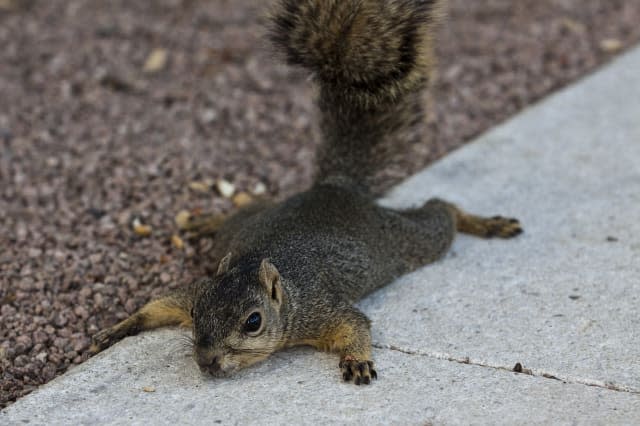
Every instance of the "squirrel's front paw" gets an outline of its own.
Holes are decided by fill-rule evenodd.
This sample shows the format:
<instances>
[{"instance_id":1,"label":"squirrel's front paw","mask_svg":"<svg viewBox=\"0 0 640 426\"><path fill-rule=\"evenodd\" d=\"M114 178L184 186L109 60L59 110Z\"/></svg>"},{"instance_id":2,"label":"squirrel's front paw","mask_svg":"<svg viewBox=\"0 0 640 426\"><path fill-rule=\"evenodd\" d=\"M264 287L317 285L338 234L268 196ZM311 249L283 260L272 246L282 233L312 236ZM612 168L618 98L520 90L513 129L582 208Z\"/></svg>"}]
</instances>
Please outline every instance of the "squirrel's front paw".
<instances>
[{"instance_id":1,"label":"squirrel's front paw","mask_svg":"<svg viewBox=\"0 0 640 426\"><path fill-rule=\"evenodd\" d=\"M372 379L377 379L377 374L372 361L360 361L350 356L345 356L340 362L339 366L345 381L349 381L353 379L353 382L357 385L370 383Z\"/></svg>"},{"instance_id":2,"label":"squirrel's front paw","mask_svg":"<svg viewBox=\"0 0 640 426\"><path fill-rule=\"evenodd\" d=\"M113 328L107 328L96 333L92 338L92 344L89 350L90 354L95 354L107 348L113 344L117 339L115 338Z\"/></svg>"}]
</instances>

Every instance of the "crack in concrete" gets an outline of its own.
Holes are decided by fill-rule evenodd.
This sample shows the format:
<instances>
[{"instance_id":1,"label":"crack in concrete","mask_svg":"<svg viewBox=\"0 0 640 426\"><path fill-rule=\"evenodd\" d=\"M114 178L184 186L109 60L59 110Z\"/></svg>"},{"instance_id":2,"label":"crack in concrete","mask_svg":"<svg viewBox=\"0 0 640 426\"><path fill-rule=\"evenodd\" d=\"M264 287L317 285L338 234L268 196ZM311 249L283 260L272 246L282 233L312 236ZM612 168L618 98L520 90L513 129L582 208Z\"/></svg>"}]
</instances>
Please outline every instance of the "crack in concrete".
<instances>
[{"instance_id":1,"label":"crack in concrete","mask_svg":"<svg viewBox=\"0 0 640 426\"><path fill-rule=\"evenodd\" d=\"M549 372L545 370L526 368L518 361L514 367L508 367L496 364L492 364L478 360L471 359L470 357L457 357L446 353L422 351L399 347L395 345L381 344L374 343L372 346L378 349L385 349L399 352L411 355L423 356L435 359L489 368L497 370L506 371L517 374L521 374L555 380L570 384L576 384L601 388L612 391L629 393L640 395L640 389L618 384L612 382L575 377L567 375Z\"/></svg>"}]
</instances>

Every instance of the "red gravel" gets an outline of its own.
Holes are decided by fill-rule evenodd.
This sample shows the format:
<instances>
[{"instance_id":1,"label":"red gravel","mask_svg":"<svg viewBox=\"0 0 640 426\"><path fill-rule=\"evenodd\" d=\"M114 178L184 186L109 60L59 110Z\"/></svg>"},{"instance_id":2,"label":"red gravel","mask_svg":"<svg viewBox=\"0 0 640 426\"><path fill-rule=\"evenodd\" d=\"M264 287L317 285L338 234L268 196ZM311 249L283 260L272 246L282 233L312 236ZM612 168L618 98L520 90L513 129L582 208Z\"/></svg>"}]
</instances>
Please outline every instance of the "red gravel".
<instances>
[{"instance_id":1,"label":"red gravel","mask_svg":"<svg viewBox=\"0 0 640 426\"><path fill-rule=\"evenodd\" d=\"M199 264L193 254L205 252L208 241L189 244L182 250L171 247L170 238L175 231L174 216L182 208L210 211L230 211L231 203L214 193L199 193L187 188L191 180L224 177L243 190L263 181L274 196L292 193L310 182L313 149L318 140L313 125L312 93L304 74L273 62L261 38L261 1L189 0L0 0L0 285L0 408L83 360L93 333L127 316L146 301L206 271L206 262ZM394 175L403 178L536 100L606 61L620 47L627 47L640 38L640 2L619 0L451 0L451 17L441 31L439 77L434 92L434 109L427 131L431 143L417 147ZM154 47L168 50L167 66L155 73L143 73L144 62ZM137 237L130 226L134 217L153 228L151 237Z\"/></svg>"}]
</instances>

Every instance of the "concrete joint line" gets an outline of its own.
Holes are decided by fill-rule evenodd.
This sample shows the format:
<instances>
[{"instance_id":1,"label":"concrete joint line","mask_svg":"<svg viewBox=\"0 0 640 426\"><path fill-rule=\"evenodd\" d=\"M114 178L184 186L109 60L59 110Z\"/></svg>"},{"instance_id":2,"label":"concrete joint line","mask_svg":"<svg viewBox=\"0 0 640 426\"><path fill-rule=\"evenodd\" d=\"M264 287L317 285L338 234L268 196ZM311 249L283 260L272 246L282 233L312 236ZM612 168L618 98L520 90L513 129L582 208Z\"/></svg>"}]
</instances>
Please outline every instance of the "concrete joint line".
<instances>
[{"instance_id":1,"label":"concrete joint line","mask_svg":"<svg viewBox=\"0 0 640 426\"><path fill-rule=\"evenodd\" d=\"M458 357L445 353L416 350L401 347L394 345L380 344L374 343L372 346L377 349L383 349L395 351L410 355L421 356L463 364L471 365L514 373L555 380L570 384L578 384L586 386L602 388L608 390L640 395L640 389L614 383L607 381L595 380L586 378L574 377L568 375L553 373L544 370L525 368L521 362L517 362L514 367L509 367L501 365L493 364L479 360L475 360L468 357Z\"/></svg>"}]
</instances>

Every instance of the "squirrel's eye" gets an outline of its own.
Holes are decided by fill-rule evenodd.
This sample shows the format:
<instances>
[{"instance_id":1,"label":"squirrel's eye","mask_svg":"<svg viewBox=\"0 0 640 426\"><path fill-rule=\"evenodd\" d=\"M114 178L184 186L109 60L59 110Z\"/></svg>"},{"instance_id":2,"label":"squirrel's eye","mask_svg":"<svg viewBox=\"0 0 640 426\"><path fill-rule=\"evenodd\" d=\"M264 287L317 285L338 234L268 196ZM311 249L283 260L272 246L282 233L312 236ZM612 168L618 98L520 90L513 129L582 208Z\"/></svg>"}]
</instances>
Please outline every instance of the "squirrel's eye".
<instances>
[{"instance_id":1,"label":"squirrel's eye","mask_svg":"<svg viewBox=\"0 0 640 426\"><path fill-rule=\"evenodd\" d=\"M262 320L261 318L261 314L258 312L254 312L249 316L245 322L244 330L248 333L254 333L258 331L260 329Z\"/></svg>"}]
</instances>

